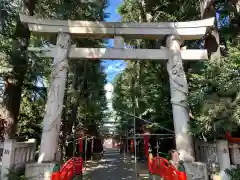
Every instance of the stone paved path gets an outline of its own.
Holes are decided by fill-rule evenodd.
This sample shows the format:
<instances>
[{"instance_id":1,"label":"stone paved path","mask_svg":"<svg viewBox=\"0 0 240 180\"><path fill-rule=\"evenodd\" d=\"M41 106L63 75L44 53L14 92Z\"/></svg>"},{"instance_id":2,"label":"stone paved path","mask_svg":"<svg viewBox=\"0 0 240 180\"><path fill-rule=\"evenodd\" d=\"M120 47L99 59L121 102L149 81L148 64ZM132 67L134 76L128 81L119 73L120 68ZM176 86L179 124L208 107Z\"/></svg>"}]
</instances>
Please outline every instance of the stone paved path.
<instances>
[{"instance_id":1,"label":"stone paved path","mask_svg":"<svg viewBox=\"0 0 240 180\"><path fill-rule=\"evenodd\" d=\"M136 180L141 178L137 178L136 174L134 170L134 163L129 160L128 162L117 150L112 149L108 149L104 154L104 155L103 159L99 162L94 164L95 163L88 163L88 166L92 166L88 168L87 168L84 174L84 180ZM147 174L147 172L146 168L143 169L145 170ZM138 168L140 169L139 166L138 164Z\"/></svg>"}]
</instances>

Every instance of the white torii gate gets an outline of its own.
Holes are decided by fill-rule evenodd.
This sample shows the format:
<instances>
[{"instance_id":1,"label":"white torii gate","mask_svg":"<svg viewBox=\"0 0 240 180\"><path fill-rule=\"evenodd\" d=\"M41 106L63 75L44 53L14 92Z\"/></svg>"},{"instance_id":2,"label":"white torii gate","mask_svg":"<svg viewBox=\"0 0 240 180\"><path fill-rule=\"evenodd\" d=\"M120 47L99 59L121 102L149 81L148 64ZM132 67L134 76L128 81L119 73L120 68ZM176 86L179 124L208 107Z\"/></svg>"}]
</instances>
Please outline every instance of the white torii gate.
<instances>
[{"instance_id":1,"label":"white torii gate","mask_svg":"<svg viewBox=\"0 0 240 180\"><path fill-rule=\"evenodd\" d=\"M44 118L44 126L42 136L40 151L40 159L44 162L54 162L56 154L60 128L64 94L68 63L68 59L87 59L91 60L100 59L115 59L138 60L168 60L167 70L169 74L171 93L171 99L175 132L177 149L180 153L180 158L185 161L194 161L194 149L192 143L192 138L187 133L189 117L187 102L188 87L182 63L182 60L192 61L208 59L208 55L207 50L181 50L180 46L184 40L193 40L202 38L207 32L209 27L214 26L214 18L196 21L182 22L146 23L100 22L60 20L37 19L33 17L21 15L20 20L27 25L32 33L37 35L48 36L57 35L57 42L55 46L46 48L29 48L29 51L39 52L41 56L54 58L46 107ZM159 49L124 49L124 39L162 39L167 36L166 43L167 47ZM87 37L92 38L115 38L114 48L88 48L71 46L71 38L85 38Z\"/></svg>"}]
</instances>

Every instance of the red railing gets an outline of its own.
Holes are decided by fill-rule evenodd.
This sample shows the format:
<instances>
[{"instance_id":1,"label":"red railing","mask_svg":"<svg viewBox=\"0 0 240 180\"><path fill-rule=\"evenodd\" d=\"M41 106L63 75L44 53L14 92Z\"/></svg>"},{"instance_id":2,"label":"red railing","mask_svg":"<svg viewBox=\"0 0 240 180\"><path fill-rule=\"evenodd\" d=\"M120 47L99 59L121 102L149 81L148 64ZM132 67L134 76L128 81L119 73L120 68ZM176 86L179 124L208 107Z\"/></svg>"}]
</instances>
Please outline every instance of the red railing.
<instances>
[{"instance_id":1,"label":"red railing","mask_svg":"<svg viewBox=\"0 0 240 180\"><path fill-rule=\"evenodd\" d=\"M161 177L165 180L187 180L186 173L187 172L181 172L176 169L168 160L161 157L154 157L151 159L150 157L149 160L148 164L149 168L149 172L154 175L157 175Z\"/></svg>"},{"instance_id":2,"label":"red railing","mask_svg":"<svg viewBox=\"0 0 240 180\"><path fill-rule=\"evenodd\" d=\"M72 176L75 175L82 175L83 167L83 159L80 157L74 157L70 159L62 166L62 167L59 172L53 172L52 175L51 180L71 180Z\"/></svg>"},{"instance_id":3,"label":"red railing","mask_svg":"<svg viewBox=\"0 0 240 180\"><path fill-rule=\"evenodd\" d=\"M240 143L240 138L234 137L233 138L230 132L227 132L225 135L226 140L232 143Z\"/></svg>"}]
</instances>

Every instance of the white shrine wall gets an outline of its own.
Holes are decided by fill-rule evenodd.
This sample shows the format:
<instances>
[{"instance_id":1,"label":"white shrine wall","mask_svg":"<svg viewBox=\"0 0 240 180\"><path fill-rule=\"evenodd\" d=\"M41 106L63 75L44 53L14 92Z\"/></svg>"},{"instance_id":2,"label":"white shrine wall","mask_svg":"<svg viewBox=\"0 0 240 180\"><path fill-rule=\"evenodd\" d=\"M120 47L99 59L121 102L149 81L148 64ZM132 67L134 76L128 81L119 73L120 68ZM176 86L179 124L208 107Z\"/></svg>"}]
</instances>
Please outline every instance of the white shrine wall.
<instances>
[{"instance_id":1,"label":"white shrine wall","mask_svg":"<svg viewBox=\"0 0 240 180\"><path fill-rule=\"evenodd\" d=\"M0 160L1 180L5 180L6 178L4 177L8 172L9 169L13 168L13 167L17 169L21 168L25 168L26 163L32 162L35 160L36 144L36 140L34 139L29 139L28 141L22 142L16 142L16 140L5 140L5 142L1 142L0 145L0 156L1 156Z\"/></svg>"},{"instance_id":2,"label":"white shrine wall","mask_svg":"<svg viewBox=\"0 0 240 180\"><path fill-rule=\"evenodd\" d=\"M213 170L215 167L220 169L220 172L223 171L228 168L230 169L234 167L238 164L240 164L240 144L232 143L227 142L229 141L224 140L220 140L216 142L207 142L196 140L195 139L195 144L196 160L207 164L208 174L211 175Z\"/></svg>"}]
</instances>

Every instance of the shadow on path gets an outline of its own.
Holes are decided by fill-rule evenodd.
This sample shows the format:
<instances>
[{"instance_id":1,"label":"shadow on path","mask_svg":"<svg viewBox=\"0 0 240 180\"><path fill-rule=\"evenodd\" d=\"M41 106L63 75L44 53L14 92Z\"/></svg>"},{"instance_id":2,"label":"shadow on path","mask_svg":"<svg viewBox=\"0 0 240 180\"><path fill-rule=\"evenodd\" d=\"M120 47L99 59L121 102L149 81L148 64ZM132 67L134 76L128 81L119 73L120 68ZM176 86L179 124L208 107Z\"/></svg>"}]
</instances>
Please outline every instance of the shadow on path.
<instances>
[{"instance_id":1,"label":"shadow on path","mask_svg":"<svg viewBox=\"0 0 240 180\"><path fill-rule=\"evenodd\" d=\"M134 163L130 161L125 160L121 154L115 149L108 149L104 154L103 159L98 162L99 163L94 163L92 162L88 163L83 179L86 180L136 180L136 174L134 170Z\"/></svg>"}]
</instances>

